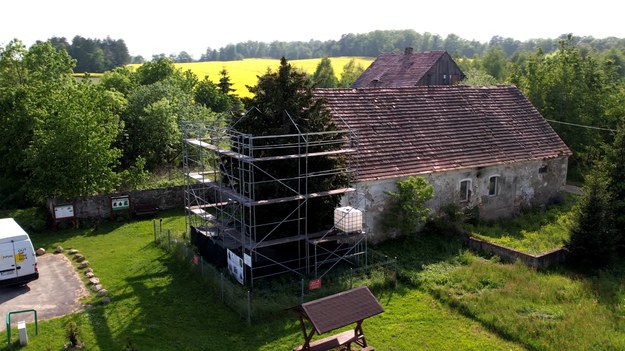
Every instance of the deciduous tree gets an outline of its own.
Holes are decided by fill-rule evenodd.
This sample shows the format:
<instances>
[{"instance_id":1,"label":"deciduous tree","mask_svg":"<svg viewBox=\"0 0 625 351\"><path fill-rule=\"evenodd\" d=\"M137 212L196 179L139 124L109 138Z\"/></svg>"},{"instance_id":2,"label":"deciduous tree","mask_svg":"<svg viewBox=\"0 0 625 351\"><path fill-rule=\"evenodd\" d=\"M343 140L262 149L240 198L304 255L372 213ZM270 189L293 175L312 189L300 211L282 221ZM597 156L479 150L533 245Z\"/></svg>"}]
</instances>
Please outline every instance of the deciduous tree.
<instances>
[{"instance_id":1,"label":"deciduous tree","mask_svg":"<svg viewBox=\"0 0 625 351\"><path fill-rule=\"evenodd\" d=\"M346 88L350 87L355 80L364 72L364 67L360 64L356 64L355 59L352 59L344 65L342 74L338 84L339 87Z\"/></svg>"}]
</instances>

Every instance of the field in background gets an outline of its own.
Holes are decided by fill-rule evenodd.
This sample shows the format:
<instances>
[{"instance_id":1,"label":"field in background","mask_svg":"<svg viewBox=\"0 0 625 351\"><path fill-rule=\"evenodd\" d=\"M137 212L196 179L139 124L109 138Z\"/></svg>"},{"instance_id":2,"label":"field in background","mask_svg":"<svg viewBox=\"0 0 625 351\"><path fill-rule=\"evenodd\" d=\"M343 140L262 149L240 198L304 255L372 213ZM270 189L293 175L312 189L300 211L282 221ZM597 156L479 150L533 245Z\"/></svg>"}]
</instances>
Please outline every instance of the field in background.
<instances>
[{"instance_id":1,"label":"field in background","mask_svg":"<svg viewBox=\"0 0 625 351\"><path fill-rule=\"evenodd\" d=\"M220 77L219 72L225 68L228 72L235 90L235 94L241 97L250 97L246 85L253 86L257 84L257 76L265 74L268 69L276 71L280 63L280 59L246 59L238 61L215 61L207 62L177 63L174 65L184 71L190 70L201 80L207 75L213 82L217 83ZM343 71L343 66L353 58L366 69L374 60L374 58L360 57L334 57L330 59L336 76L339 79ZM305 72L312 75L315 71L317 66L322 58L297 60L288 61L292 66ZM135 67L140 66L135 64L128 66Z\"/></svg>"}]
</instances>

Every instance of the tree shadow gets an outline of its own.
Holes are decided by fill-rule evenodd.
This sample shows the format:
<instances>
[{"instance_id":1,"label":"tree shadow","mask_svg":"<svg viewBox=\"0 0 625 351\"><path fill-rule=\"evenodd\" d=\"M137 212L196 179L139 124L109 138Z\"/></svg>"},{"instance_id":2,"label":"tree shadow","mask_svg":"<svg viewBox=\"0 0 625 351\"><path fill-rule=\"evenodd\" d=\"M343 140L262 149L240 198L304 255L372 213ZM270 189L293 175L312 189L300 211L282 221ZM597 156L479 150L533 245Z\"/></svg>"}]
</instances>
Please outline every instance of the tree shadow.
<instances>
[{"instance_id":1,"label":"tree shadow","mask_svg":"<svg viewBox=\"0 0 625 351\"><path fill-rule=\"evenodd\" d=\"M131 273L126 280L129 289L111 296L114 302L109 306L91 312L94 323L106 323L107 315L117 314L114 320L123 320L112 335L109 328L94 328L99 346L103 349L122 349L130 345L139 350L253 350L275 338L289 338L299 332L296 320L289 315L250 325L222 303L210 287L198 280L196 275L188 265L177 262L166 253L154 260L151 270L147 269Z\"/></svg>"}]
</instances>

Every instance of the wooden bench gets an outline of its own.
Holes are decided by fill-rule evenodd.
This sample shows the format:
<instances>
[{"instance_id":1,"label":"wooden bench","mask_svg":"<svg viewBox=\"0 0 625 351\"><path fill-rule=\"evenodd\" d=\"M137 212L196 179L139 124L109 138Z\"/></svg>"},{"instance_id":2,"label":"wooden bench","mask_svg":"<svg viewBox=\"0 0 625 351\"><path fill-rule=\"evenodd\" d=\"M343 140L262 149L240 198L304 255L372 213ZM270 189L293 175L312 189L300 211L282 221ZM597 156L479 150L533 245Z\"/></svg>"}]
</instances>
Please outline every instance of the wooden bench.
<instances>
[{"instance_id":1,"label":"wooden bench","mask_svg":"<svg viewBox=\"0 0 625 351\"><path fill-rule=\"evenodd\" d=\"M352 342L363 348L368 347L362 327L363 320L383 312L383 308L367 287L363 286L302 304L292 309L298 314L304 339L304 343L293 350L296 351L325 351L345 347L350 351ZM312 339L315 333L319 335L344 327L353 323L357 323L353 329L336 334L314 341ZM310 331L307 325L311 325Z\"/></svg>"},{"instance_id":2,"label":"wooden bench","mask_svg":"<svg viewBox=\"0 0 625 351\"><path fill-rule=\"evenodd\" d=\"M355 342L363 338L363 335L356 335L355 330L347 330L347 331L326 337L324 338L310 343L310 347L306 350L315 351L325 351L337 348L343 346L347 346L348 349L350 349L351 343ZM304 345L301 345L294 350L296 351L300 351L304 350Z\"/></svg>"},{"instance_id":3,"label":"wooden bench","mask_svg":"<svg viewBox=\"0 0 625 351\"><path fill-rule=\"evenodd\" d=\"M156 206L148 204L135 204L137 205L133 205L133 212L136 217L151 216L155 215L157 214L159 210Z\"/></svg>"}]
</instances>

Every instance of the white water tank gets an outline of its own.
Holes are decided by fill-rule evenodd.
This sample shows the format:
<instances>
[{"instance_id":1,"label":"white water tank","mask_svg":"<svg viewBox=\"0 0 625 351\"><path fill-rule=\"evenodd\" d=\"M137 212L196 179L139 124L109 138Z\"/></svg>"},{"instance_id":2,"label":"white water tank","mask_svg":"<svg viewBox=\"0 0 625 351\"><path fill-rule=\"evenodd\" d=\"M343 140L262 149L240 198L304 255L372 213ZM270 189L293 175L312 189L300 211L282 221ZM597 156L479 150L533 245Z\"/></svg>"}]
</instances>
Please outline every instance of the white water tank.
<instances>
[{"instance_id":1,"label":"white water tank","mask_svg":"<svg viewBox=\"0 0 625 351\"><path fill-rule=\"evenodd\" d=\"M335 208L334 213L334 224L336 228L344 232L354 232L362 230L362 211L359 210L350 206Z\"/></svg>"}]
</instances>

